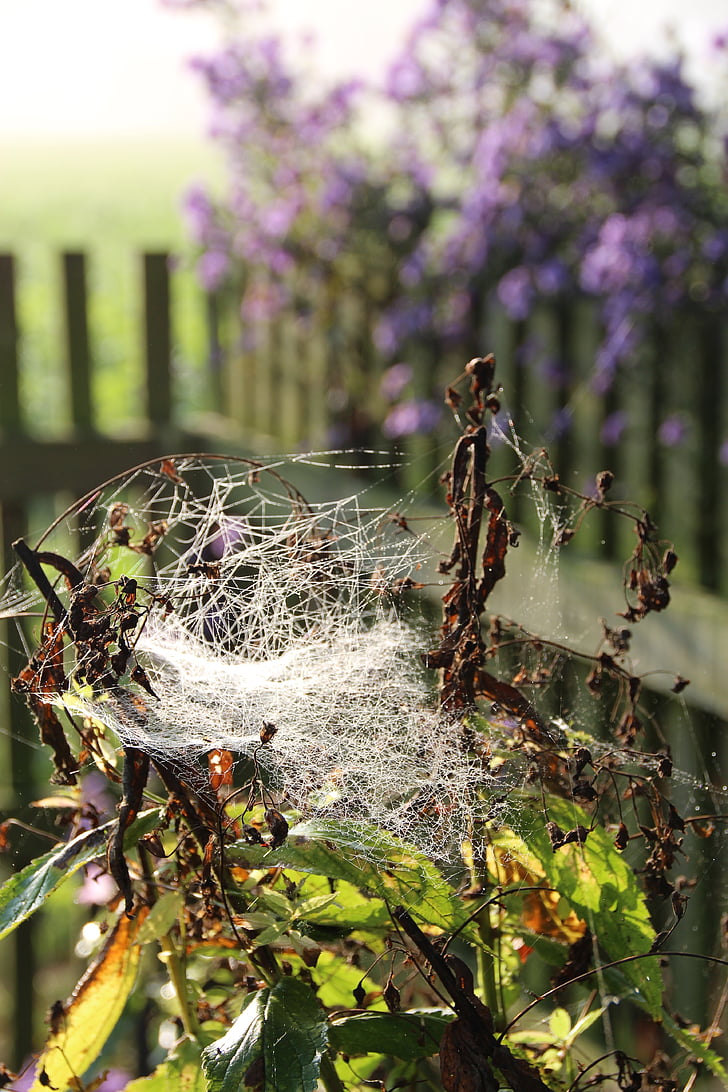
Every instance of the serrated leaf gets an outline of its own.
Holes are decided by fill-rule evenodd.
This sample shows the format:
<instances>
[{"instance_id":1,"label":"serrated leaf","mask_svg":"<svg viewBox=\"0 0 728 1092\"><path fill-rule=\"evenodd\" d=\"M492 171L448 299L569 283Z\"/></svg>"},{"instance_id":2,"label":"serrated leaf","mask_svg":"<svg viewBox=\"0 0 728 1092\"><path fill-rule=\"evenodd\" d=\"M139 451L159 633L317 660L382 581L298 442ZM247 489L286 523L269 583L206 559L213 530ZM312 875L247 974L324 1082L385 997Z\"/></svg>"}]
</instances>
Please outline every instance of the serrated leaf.
<instances>
[{"instance_id":1,"label":"serrated leaf","mask_svg":"<svg viewBox=\"0 0 728 1092\"><path fill-rule=\"evenodd\" d=\"M265 946L276 942L287 930L289 922L278 922L265 929L254 938L251 942L257 947Z\"/></svg>"},{"instance_id":2,"label":"serrated leaf","mask_svg":"<svg viewBox=\"0 0 728 1092\"><path fill-rule=\"evenodd\" d=\"M337 892L332 892L326 895L316 896L300 901L297 910L297 917L313 917L320 911L328 907L337 902Z\"/></svg>"},{"instance_id":3,"label":"serrated leaf","mask_svg":"<svg viewBox=\"0 0 728 1092\"><path fill-rule=\"evenodd\" d=\"M294 911L294 904L282 892L272 888L262 888L258 895L258 901L280 918L290 919L293 915Z\"/></svg>"},{"instance_id":4,"label":"serrated leaf","mask_svg":"<svg viewBox=\"0 0 728 1092\"><path fill-rule=\"evenodd\" d=\"M116 825L116 819L101 826L85 832L36 859L9 879L0 889L0 939L12 932L20 923L32 915L59 886L82 867L104 855L108 836ZM146 833L150 832L158 824L159 810L153 809L140 815L130 827L125 838L125 845L131 846Z\"/></svg>"},{"instance_id":5,"label":"serrated leaf","mask_svg":"<svg viewBox=\"0 0 728 1092\"><path fill-rule=\"evenodd\" d=\"M542 817L524 810L521 821L513 824L528 851L537 858L548 883L566 898L577 914L587 922L597 938L601 950L610 961L626 956L648 954L655 936L646 903L634 873L602 827L591 830L584 844L568 844L554 851ZM619 976L626 981L625 997L638 1003L656 1019L661 1019L663 983L658 956L623 964L618 970ZM556 798L549 798L549 817L564 829L590 825L590 817L574 803Z\"/></svg>"},{"instance_id":6,"label":"serrated leaf","mask_svg":"<svg viewBox=\"0 0 728 1092\"><path fill-rule=\"evenodd\" d=\"M276 918L272 913L260 911L248 911L235 917L236 923L250 930L261 930L277 924Z\"/></svg>"},{"instance_id":7,"label":"serrated leaf","mask_svg":"<svg viewBox=\"0 0 728 1092\"><path fill-rule=\"evenodd\" d=\"M95 1061L120 1018L135 981L142 950L135 940L148 911L142 908L134 919L121 917L97 958L79 982L58 1023L57 1029L47 1040L37 1064L37 1075L30 1092L46 1092L49 1087L61 1091L74 1087L76 1082Z\"/></svg>"},{"instance_id":8,"label":"serrated leaf","mask_svg":"<svg viewBox=\"0 0 728 1092\"><path fill-rule=\"evenodd\" d=\"M205 1049L202 1054L202 1068L208 1083L208 1092L238 1092L244 1085L245 1076L254 1064L265 1092L314 1092L317 1086L322 1054L327 1045L327 1021L312 991L298 979L285 977L272 988L264 988L251 997L241 1014L222 1038Z\"/></svg>"},{"instance_id":9,"label":"serrated leaf","mask_svg":"<svg viewBox=\"0 0 728 1092\"><path fill-rule=\"evenodd\" d=\"M444 929L451 929L466 920L466 911L450 885L427 857L392 834L369 824L352 824L332 820L301 823L292 828L285 844L274 850L262 846L234 845L227 850L228 860L248 866L285 867L345 881L386 900L390 905L401 904L417 919Z\"/></svg>"},{"instance_id":10,"label":"serrated leaf","mask_svg":"<svg viewBox=\"0 0 728 1092\"><path fill-rule=\"evenodd\" d=\"M243 1086L246 1073L263 1055L263 1025L267 1003L271 990L265 987L247 998L240 1014L222 1038L205 1048L201 1056L202 1070L207 1081L208 1092L235 1092Z\"/></svg>"},{"instance_id":11,"label":"serrated leaf","mask_svg":"<svg viewBox=\"0 0 728 1092\"><path fill-rule=\"evenodd\" d=\"M335 1018L329 1023L329 1042L337 1052L349 1055L370 1054L374 1053L409 1061L430 1056L438 1052L442 1033L453 1018L453 1013L444 1010L440 1012L406 1012L401 1013L379 1012L362 1012Z\"/></svg>"},{"instance_id":12,"label":"serrated leaf","mask_svg":"<svg viewBox=\"0 0 728 1092\"><path fill-rule=\"evenodd\" d=\"M201 1068L201 1045L186 1039L175 1047L173 1053L148 1076L136 1079L126 1085L124 1092L169 1092L171 1088L176 1092L206 1092L207 1084Z\"/></svg>"},{"instance_id":13,"label":"serrated leaf","mask_svg":"<svg viewBox=\"0 0 728 1092\"><path fill-rule=\"evenodd\" d=\"M728 1085L728 1074L723 1061L717 1053L703 1042L701 1038L687 1029L680 1027L670 1015L666 1013L663 1020L664 1026L671 1037L688 1051L690 1055L697 1058L717 1077L723 1081L724 1085Z\"/></svg>"},{"instance_id":14,"label":"serrated leaf","mask_svg":"<svg viewBox=\"0 0 728 1092\"><path fill-rule=\"evenodd\" d=\"M361 890L354 885L344 880L337 880L335 891L331 893L326 877L309 874L306 878L306 891L327 891L325 895L313 896L327 901L317 908L313 906L313 898L304 900L300 907L300 916L310 924L335 929L342 932L350 932L356 930L383 930L391 928L391 918L386 905L376 897L363 897Z\"/></svg>"}]
</instances>

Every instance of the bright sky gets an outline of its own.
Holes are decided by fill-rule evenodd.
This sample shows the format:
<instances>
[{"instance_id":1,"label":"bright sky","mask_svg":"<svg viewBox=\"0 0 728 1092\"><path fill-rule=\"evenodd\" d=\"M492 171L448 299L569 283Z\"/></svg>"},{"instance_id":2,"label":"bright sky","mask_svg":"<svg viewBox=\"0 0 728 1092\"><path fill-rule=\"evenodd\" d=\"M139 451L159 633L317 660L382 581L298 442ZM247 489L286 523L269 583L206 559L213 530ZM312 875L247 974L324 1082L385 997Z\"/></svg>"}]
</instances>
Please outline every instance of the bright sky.
<instances>
[{"instance_id":1,"label":"bright sky","mask_svg":"<svg viewBox=\"0 0 728 1092\"><path fill-rule=\"evenodd\" d=\"M208 14L167 10L155 0L0 0L0 139L46 140L51 137L198 136L204 132L206 108L203 94L193 75L186 71L184 61L191 53L207 51L216 39L216 29ZM371 0L355 6L342 0L271 0L278 25L311 26L318 36L320 69L326 74L377 73L395 53L403 32L423 4L423 0ZM724 0L577 0L578 4L592 13L619 51L656 48L666 27L672 25L694 59L695 71L707 79L704 47L712 29L728 29L728 9Z\"/></svg>"}]
</instances>

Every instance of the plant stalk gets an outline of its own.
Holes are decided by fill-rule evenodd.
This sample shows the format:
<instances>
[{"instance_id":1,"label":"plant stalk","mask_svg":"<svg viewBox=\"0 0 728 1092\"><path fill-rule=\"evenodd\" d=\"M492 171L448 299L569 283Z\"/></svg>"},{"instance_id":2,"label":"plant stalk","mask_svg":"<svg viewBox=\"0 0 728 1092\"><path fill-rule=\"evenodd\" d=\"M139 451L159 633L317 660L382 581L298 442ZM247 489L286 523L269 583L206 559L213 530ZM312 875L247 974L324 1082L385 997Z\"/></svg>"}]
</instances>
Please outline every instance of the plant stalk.
<instances>
[{"instance_id":1,"label":"plant stalk","mask_svg":"<svg viewBox=\"0 0 728 1092\"><path fill-rule=\"evenodd\" d=\"M192 1039L198 1039L200 1029L196 1015L190 1007L187 989L187 982L183 962L178 953L171 935L167 933L159 937L159 945L164 957L163 961L165 964L176 995L179 1007L180 1015L185 1033Z\"/></svg>"}]
</instances>

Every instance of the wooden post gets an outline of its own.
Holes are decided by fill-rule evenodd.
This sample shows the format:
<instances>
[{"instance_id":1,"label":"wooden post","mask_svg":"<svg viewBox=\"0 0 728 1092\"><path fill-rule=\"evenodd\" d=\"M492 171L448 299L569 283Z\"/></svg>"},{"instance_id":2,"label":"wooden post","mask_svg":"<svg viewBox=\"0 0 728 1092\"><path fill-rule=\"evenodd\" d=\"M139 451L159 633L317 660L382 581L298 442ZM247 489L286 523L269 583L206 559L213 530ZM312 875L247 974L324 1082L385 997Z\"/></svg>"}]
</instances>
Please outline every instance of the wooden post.
<instances>
[{"instance_id":1,"label":"wooden post","mask_svg":"<svg viewBox=\"0 0 728 1092\"><path fill-rule=\"evenodd\" d=\"M697 495L696 544L697 566L701 585L712 591L728 590L728 582L725 576L725 549L723 539L722 519L725 502L721 487L722 474L719 459L722 426L721 415L726 395L724 352L724 331L720 317L716 315L705 315L700 322L697 341L699 346L698 377L695 411L698 450L694 468Z\"/></svg>"},{"instance_id":2,"label":"wooden post","mask_svg":"<svg viewBox=\"0 0 728 1092\"><path fill-rule=\"evenodd\" d=\"M22 431L18 375L18 355L17 351L18 335L15 296L15 273L14 260L12 254L0 254L0 430L9 437Z\"/></svg>"},{"instance_id":3,"label":"wooden post","mask_svg":"<svg viewBox=\"0 0 728 1092\"><path fill-rule=\"evenodd\" d=\"M34 1009L36 1000L33 981L37 965L36 944L38 917L33 916L21 924L14 932L10 941L12 953L12 979L10 991L14 1008L12 1058L8 1060L14 1068L19 1068L34 1048ZM21 699L6 691L3 704L6 712L8 779L8 814L34 823L37 815L28 815L28 805L38 794L34 764L35 747L33 739L34 727ZM0 497L0 558L3 564L3 572L7 572L17 560L9 544L26 533L26 517L23 502L3 503ZM15 676L24 665L25 658L17 641L11 638L12 621L6 621L4 639L0 646L0 660L9 677ZM12 870L17 873L47 847L39 845L39 840L23 832L19 838L13 838Z\"/></svg>"},{"instance_id":4,"label":"wooden post","mask_svg":"<svg viewBox=\"0 0 728 1092\"><path fill-rule=\"evenodd\" d=\"M62 255L63 286L67 366L70 379L71 415L74 428L79 434L90 434L93 430L93 415L91 395L91 362L89 340L86 265L85 255L77 252L67 252Z\"/></svg>"},{"instance_id":5,"label":"wooden post","mask_svg":"<svg viewBox=\"0 0 728 1092\"><path fill-rule=\"evenodd\" d=\"M172 416L171 375L172 340L171 335L170 292L168 257L167 253L146 253L143 257L144 283L144 339L147 401L147 415L152 429L169 425Z\"/></svg>"}]
</instances>

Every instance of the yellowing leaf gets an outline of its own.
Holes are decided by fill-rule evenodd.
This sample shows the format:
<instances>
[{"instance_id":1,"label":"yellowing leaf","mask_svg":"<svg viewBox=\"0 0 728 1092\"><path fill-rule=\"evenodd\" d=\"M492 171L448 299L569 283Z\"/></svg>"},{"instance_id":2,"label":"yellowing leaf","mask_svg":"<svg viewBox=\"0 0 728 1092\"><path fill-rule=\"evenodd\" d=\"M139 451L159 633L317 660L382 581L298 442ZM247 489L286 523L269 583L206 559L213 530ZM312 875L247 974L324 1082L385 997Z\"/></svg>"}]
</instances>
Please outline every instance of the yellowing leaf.
<instances>
[{"instance_id":1,"label":"yellowing leaf","mask_svg":"<svg viewBox=\"0 0 728 1092\"><path fill-rule=\"evenodd\" d=\"M134 919L120 918L99 956L79 982L48 1040L37 1063L37 1074L44 1074L43 1082L37 1075L30 1092L47 1092L48 1087L62 1091L77 1087L77 1081L97 1058L123 1011L127 998L133 987L142 949L134 942L148 912L144 907Z\"/></svg>"},{"instance_id":2,"label":"yellowing leaf","mask_svg":"<svg viewBox=\"0 0 728 1092\"><path fill-rule=\"evenodd\" d=\"M533 933L571 944L585 934L586 924L571 908L558 891L550 890L545 871L539 861L528 849L523 841L505 827L493 838L487 850L489 869L503 887L520 886L541 888L524 892L521 916L524 926Z\"/></svg>"}]
</instances>

